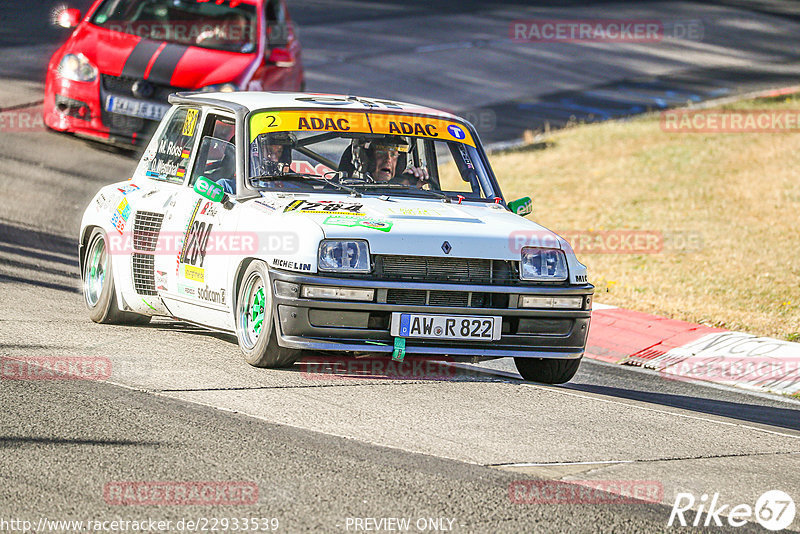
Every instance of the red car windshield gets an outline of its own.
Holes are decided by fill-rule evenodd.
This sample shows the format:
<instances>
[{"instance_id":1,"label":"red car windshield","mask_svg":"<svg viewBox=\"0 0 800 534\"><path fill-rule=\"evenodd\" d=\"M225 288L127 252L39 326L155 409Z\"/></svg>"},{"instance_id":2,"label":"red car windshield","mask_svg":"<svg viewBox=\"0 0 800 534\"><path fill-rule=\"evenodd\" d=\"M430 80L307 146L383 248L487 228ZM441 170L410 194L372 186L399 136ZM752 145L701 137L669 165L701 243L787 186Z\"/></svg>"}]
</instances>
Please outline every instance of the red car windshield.
<instances>
[{"instance_id":1,"label":"red car windshield","mask_svg":"<svg viewBox=\"0 0 800 534\"><path fill-rule=\"evenodd\" d=\"M257 19L255 6L240 0L205 1L201 0L106 0L95 13L91 21L95 25L114 31L135 35L148 39L234 52L253 53L257 48Z\"/></svg>"}]
</instances>

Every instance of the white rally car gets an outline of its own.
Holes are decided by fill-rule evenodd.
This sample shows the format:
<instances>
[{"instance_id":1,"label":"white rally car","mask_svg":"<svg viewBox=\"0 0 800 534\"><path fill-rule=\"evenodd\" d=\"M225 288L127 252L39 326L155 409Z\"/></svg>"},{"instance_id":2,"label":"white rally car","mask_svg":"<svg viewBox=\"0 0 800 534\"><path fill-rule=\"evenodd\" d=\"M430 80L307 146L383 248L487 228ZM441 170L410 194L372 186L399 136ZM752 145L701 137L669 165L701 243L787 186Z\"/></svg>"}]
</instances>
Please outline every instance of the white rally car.
<instances>
[{"instance_id":1,"label":"white rally car","mask_svg":"<svg viewBox=\"0 0 800 534\"><path fill-rule=\"evenodd\" d=\"M505 201L474 128L458 117L432 109L390 101L336 95L249 92L235 93L177 94L130 180L101 188L82 217L79 251L85 299L94 322L144 324L153 316L165 316L236 334L247 363L260 367L290 366L308 351L381 354L401 361L407 355L464 361L512 357L524 379L550 383L567 382L577 371L587 340L593 288L567 241L522 216L530 213L530 198Z\"/></svg>"}]
</instances>

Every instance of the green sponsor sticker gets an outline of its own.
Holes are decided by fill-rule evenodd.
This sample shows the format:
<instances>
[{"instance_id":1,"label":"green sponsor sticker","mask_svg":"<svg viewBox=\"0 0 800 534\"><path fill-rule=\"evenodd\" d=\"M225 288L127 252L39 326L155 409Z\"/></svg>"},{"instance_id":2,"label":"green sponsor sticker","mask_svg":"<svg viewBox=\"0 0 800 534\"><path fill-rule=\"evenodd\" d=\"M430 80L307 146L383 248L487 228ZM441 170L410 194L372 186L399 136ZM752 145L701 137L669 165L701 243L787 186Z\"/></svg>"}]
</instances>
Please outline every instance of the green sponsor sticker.
<instances>
[{"instance_id":1,"label":"green sponsor sticker","mask_svg":"<svg viewBox=\"0 0 800 534\"><path fill-rule=\"evenodd\" d=\"M200 195L214 202L221 202L224 197L224 189L216 183L202 176L200 176L197 180L194 186L194 191Z\"/></svg>"},{"instance_id":2,"label":"green sponsor sticker","mask_svg":"<svg viewBox=\"0 0 800 534\"><path fill-rule=\"evenodd\" d=\"M335 226L354 227L358 226L372 229L384 232L389 232L393 226L393 222L385 220L346 216L338 216L334 215L326 218L323 224Z\"/></svg>"},{"instance_id":3,"label":"green sponsor sticker","mask_svg":"<svg viewBox=\"0 0 800 534\"><path fill-rule=\"evenodd\" d=\"M533 210L533 205L531 197L522 197L522 198L509 202L508 205L509 209L514 213L518 215L523 216L530 214Z\"/></svg>"},{"instance_id":4,"label":"green sponsor sticker","mask_svg":"<svg viewBox=\"0 0 800 534\"><path fill-rule=\"evenodd\" d=\"M405 338L400 337L396 337L394 340L394 348L392 356L392 360L401 362L404 360L405 354L406 342Z\"/></svg>"}]
</instances>

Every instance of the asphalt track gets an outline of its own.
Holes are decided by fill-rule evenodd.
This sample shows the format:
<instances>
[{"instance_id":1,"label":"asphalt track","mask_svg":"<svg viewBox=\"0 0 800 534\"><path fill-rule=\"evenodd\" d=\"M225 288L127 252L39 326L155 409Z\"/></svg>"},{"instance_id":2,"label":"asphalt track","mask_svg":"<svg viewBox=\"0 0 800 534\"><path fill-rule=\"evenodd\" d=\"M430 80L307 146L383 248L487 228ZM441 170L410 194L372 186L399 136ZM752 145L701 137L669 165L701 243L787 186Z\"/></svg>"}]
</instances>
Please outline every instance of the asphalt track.
<instances>
[{"instance_id":1,"label":"asphalt track","mask_svg":"<svg viewBox=\"0 0 800 534\"><path fill-rule=\"evenodd\" d=\"M135 160L67 136L40 131L0 134L0 357L86 356L110 359L112 376L104 382L22 381L0 380L0 520L189 519L203 517L276 517L283 532L355 531L348 518L448 518L457 532L664 532L676 493L718 494L725 504L753 503L765 490L780 489L800 499L800 402L666 379L657 375L586 361L571 384L555 387L523 383L503 359L477 368L441 369L444 379L410 380L379 373L361 378L310 375L302 369L270 371L252 369L241 360L234 339L180 323L160 320L141 328L95 325L85 315L79 285L74 241L82 211L99 186L128 176ZM514 3L448 2L342 2L295 2L292 11L301 26L310 88L406 99L455 109L492 111L482 135L503 142L531 126L504 106L538 102L531 115L549 121L550 103L566 90L585 97L605 84L611 88L639 79L662 83L693 84L700 99L714 87L727 89L727 94L796 80L797 18L784 3L604 3L553 8ZM573 48L503 42L509 21L519 18L599 18L614 16L703 20L706 38L697 42L675 42L664 48L596 45ZM60 35L43 24L51 3L19 2L0 6L0 108L41 101L42 66ZM103 487L114 481L207 481L250 481L260 488L257 504L234 506L115 506L103 500ZM661 502L528 504L511 502L509 484L530 479L576 481L649 481L662 487ZM728 80L717 73L738 71L749 74ZM751 523L734 531L764 531Z\"/></svg>"}]
</instances>

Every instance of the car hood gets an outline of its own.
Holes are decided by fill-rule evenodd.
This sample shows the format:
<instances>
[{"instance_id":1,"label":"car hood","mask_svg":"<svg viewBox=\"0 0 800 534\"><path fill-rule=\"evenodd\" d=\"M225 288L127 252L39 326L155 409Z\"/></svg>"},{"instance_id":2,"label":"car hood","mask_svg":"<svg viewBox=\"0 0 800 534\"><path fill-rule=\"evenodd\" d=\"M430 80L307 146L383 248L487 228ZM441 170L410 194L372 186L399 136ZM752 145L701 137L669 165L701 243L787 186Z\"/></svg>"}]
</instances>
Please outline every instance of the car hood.
<instances>
[{"instance_id":1,"label":"car hood","mask_svg":"<svg viewBox=\"0 0 800 534\"><path fill-rule=\"evenodd\" d=\"M72 36L64 53L82 53L105 74L144 79L147 72L147 80L154 83L188 89L197 89L209 85L235 81L255 60L256 55L221 51L150 40L84 23Z\"/></svg>"},{"instance_id":2,"label":"car hood","mask_svg":"<svg viewBox=\"0 0 800 534\"><path fill-rule=\"evenodd\" d=\"M269 202L274 210L290 217L300 217L317 222L326 239L367 239L372 253L451 257L476 257L494 259L518 260L522 246L542 246L569 249L569 245L550 230L510 212L498 204L474 203L444 203L438 200L411 199L395 197L385 200L374 197L344 197L336 195L296 195L274 196L267 194L262 202Z\"/></svg>"}]
</instances>

